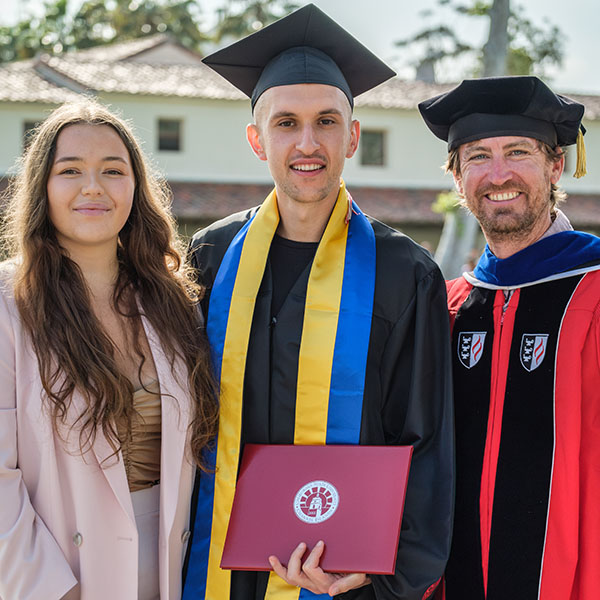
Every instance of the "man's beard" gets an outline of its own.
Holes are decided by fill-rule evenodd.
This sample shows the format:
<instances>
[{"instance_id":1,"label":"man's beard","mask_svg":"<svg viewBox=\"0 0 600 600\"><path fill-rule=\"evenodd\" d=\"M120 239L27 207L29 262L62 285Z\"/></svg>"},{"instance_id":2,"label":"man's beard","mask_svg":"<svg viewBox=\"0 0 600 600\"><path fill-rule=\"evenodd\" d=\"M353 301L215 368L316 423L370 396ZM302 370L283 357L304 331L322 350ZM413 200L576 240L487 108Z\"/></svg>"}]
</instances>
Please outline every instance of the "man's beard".
<instances>
[{"instance_id":1,"label":"man's beard","mask_svg":"<svg viewBox=\"0 0 600 600\"><path fill-rule=\"evenodd\" d=\"M475 215L480 224L483 231L496 236L503 235L515 235L528 233L532 228L538 217L539 216L530 210L526 211L521 215L514 214L511 209L498 209L491 215L485 214Z\"/></svg>"},{"instance_id":2,"label":"man's beard","mask_svg":"<svg viewBox=\"0 0 600 600\"><path fill-rule=\"evenodd\" d=\"M540 217L547 209L549 203L542 202L531 194L540 193L539 189L533 191L529 186L522 182L517 183L510 181L500 186L485 185L475 191L475 196L478 200L476 204L467 202L467 206L479 222L484 234L497 238L514 237L526 237ZM516 211L514 207L495 208L489 203L485 206L484 196L496 193L500 193L517 190L526 198L521 203L522 209Z\"/></svg>"}]
</instances>

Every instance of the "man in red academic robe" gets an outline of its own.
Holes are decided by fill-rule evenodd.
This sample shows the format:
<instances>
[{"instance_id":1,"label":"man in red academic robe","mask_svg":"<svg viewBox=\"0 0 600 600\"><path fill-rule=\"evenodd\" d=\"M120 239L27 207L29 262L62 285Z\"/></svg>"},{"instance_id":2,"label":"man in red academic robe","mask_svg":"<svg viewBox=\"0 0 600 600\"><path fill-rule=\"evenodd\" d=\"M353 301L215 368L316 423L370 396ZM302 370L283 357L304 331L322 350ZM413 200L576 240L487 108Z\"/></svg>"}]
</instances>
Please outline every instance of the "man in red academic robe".
<instances>
[{"instance_id":1,"label":"man in red academic robe","mask_svg":"<svg viewBox=\"0 0 600 600\"><path fill-rule=\"evenodd\" d=\"M585 173L582 119L585 107L570 99L555 94L536 77L505 77L466 81L446 94L424 101L419 107L428 126L436 136L448 142L448 170L452 172L459 195L480 224L488 244L474 271L448 283L453 339L457 456L456 514L451 554L445 578L447 600L588 600L597 596L597 570L600 563L600 372L600 238L574 231L558 205L565 195L557 186L565 165L564 146L577 143L577 177Z\"/></svg>"}]
</instances>

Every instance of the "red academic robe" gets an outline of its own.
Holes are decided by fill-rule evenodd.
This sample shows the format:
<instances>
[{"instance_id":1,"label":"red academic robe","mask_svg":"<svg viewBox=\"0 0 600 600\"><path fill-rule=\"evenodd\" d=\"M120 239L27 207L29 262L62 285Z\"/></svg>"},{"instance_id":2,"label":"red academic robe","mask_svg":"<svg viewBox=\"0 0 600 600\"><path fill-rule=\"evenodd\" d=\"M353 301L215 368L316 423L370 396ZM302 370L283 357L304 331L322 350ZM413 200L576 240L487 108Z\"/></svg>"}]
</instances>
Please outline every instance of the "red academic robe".
<instances>
[{"instance_id":1,"label":"red academic robe","mask_svg":"<svg viewBox=\"0 0 600 600\"><path fill-rule=\"evenodd\" d=\"M507 302L503 289L461 278L448 283L448 301L453 333L457 459L456 513L452 549L446 575L446 600L590 600L598 595L597 571L600 566L600 319L600 273L597 266L584 273L558 275L554 280L516 287Z\"/></svg>"}]
</instances>

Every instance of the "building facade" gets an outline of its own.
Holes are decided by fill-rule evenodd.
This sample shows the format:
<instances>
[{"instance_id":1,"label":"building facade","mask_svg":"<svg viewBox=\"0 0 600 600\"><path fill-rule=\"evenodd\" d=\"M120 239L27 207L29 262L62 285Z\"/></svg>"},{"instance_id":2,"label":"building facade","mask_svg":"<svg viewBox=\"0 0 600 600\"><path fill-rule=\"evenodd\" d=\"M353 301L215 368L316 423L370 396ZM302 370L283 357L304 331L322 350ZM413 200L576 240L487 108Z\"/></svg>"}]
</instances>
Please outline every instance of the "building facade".
<instances>
[{"instance_id":1,"label":"building facade","mask_svg":"<svg viewBox=\"0 0 600 600\"><path fill-rule=\"evenodd\" d=\"M259 204L270 190L270 177L265 163L255 158L245 140L245 127L252 119L249 102L240 92L201 63L201 57L167 37L160 35L112 45L0 65L0 128L4 142L0 147L0 175L6 183L23 148L29 131L57 105L89 93L130 120L150 160L167 179L173 191L173 208L184 232L190 233L197 227L235 211ZM451 87L393 79L358 97L354 113L361 123L361 140L358 153L347 162L344 175L349 190L364 211L435 247L444 218L430 209L438 193L453 188L452 178L440 168L446 157L445 145L431 135L422 122L417 110L418 102ZM568 156L566 171L561 183L570 196L564 210L579 229L600 232L600 96L572 96L586 105L585 123L589 175L579 180L572 178L574 156Z\"/></svg>"}]
</instances>

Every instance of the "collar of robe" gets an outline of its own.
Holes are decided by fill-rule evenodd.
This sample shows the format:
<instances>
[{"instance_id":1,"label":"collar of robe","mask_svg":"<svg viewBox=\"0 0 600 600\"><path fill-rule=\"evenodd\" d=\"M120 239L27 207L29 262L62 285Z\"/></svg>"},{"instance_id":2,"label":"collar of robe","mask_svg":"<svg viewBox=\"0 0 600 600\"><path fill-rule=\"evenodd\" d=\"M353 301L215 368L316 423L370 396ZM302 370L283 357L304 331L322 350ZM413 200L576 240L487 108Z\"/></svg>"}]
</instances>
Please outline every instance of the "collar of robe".
<instances>
[{"instance_id":1,"label":"collar of robe","mask_svg":"<svg viewBox=\"0 0 600 600\"><path fill-rule=\"evenodd\" d=\"M302 335L299 354L295 418L294 443L300 445L335 443L355 444L359 442L367 358L373 309L376 261L374 232L368 220L352 200L341 181L337 200L315 255L308 280ZM215 474L201 474L193 539L183 600L201 598L229 598L230 571L220 570L219 566L234 495L240 452L244 377L247 353L256 297L262 280L272 239L279 223L276 195L273 190L255 214L240 230L229 245L216 276L211 293L207 328L217 379L220 383L220 413L218 441L207 459L215 468ZM266 598L298 598L299 588L293 588L271 574Z\"/></svg>"},{"instance_id":2,"label":"collar of robe","mask_svg":"<svg viewBox=\"0 0 600 600\"><path fill-rule=\"evenodd\" d=\"M563 231L542 239L511 256L505 259L500 259L495 256L487 245L471 277L466 277L470 282L481 283L499 287L516 287L538 283L554 278L572 274L576 271L586 270L600 262L600 237L576 231Z\"/></svg>"}]
</instances>

